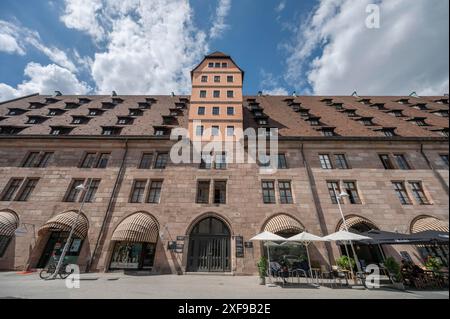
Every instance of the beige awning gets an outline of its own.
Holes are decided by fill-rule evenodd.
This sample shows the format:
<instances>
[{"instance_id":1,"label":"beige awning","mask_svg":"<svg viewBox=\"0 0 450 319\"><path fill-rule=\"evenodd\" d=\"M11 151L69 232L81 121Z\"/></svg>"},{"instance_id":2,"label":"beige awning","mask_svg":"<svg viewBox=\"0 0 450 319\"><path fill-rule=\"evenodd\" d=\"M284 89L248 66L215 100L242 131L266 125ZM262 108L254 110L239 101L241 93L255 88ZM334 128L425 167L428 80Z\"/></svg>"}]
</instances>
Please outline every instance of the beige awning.
<instances>
[{"instance_id":1,"label":"beige awning","mask_svg":"<svg viewBox=\"0 0 450 319\"><path fill-rule=\"evenodd\" d=\"M19 224L19 220L17 215L13 213L6 211L0 211L0 236L5 236L9 237L13 236L16 229L18 228Z\"/></svg>"},{"instance_id":2,"label":"beige awning","mask_svg":"<svg viewBox=\"0 0 450 319\"><path fill-rule=\"evenodd\" d=\"M295 232L299 233L303 231L304 231L304 229L303 225L293 218L289 216L284 214L280 214L280 215L275 216L268 221L263 231L267 231L275 234L281 232L290 232L295 233Z\"/></svg>"},{"instance_id":3,"label":"beige awning","mask_svg":"<svg viewBox=\"0 0 450 319\"><path fill-rule=\"evenodd\" d=\"M74 235L79 238L83 239L87 236L88 226L89 224L87 218L82 214L80 214L77 221L78 212L74 211L64 212L53 217L48 221L39 229L39 233L46 230L51 231L61 231L70 232L73 224L75 223Z\"/></svg>"},{"instance_id":4,"label":"beige awning","mask_svg":"<svg viewBox=\"0 0 450 319\"><path fill-rule=\"evenodd\" d=\"M411 229L411 233L417 233L431 230L445 232L449 232L449 223L437 219L433 217L424 217L415 221Z\"/></svg>"},{"instance_id":5,"label":"beige awning","mask_svg":"<svg viewBox=\"0 0 450 319\"><path fill-rule=\"evenodd\" d=\"M153 217L146 213L140 212L128 217L121 222L117 227L112 236L112 240L116 241L139 242L156 243L158 239L159 235L159 228L158 223Z\"/></svg>"},{"instance_id":6,"label":"beige awning","mask_svg":"<svg viewBox=\"0 0 450 319\"><path fill-rule=\"evenodd\" d=\"M349 229L354 226L360 224L364 224L373 229L377 230L379 228L378 227L368 220L364 218L357 216L346 217L346 222L347 226ZM343 223L342 222L339 228L339 231L344 231L345 229L345 227Z\"/></svg>"}]
</instances>

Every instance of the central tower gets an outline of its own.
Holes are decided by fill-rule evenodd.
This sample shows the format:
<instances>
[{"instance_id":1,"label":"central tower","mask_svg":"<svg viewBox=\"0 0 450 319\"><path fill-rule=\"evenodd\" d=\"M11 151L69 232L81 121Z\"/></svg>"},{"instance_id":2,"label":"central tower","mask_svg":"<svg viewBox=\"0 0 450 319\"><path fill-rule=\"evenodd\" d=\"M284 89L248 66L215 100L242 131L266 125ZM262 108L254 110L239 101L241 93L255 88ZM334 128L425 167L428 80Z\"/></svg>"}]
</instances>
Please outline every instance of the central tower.
<instances>
[{"instance_id":1,"label":"central tower","mask_svg":"<svg viewBox=\"0 0 450 319\"><path fill-rule=\"evenodd\" d=\"M189 132L192 140L202 138L202 140L207 141L219 135L224 139L232 137L235 130L243 128L243 97L242 90L244 73L237 65L230 56L220 52L216 52L206 56L203 60L191 73L192 84L191 103L189 114Z\"/></svg>"}]
</instances>

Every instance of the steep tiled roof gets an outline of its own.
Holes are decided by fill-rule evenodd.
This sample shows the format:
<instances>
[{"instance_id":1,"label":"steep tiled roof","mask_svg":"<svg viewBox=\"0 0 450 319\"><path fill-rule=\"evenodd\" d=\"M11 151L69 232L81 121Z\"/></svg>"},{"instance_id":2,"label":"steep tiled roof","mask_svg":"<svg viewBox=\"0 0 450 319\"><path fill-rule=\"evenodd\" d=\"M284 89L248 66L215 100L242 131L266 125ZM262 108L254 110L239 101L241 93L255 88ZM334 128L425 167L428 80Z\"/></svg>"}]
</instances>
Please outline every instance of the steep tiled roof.
<instances>
[{"instance_id":1,"label":"steep tiled roof","mask_svg":"<svg viewBox=\"0 0 450 319\"><path fill-rule=\"evenodd\" d=\"M366 96L362 97L346 96L263 96L244 96L244 127L277 127L281 136L292 137L307 137L322 136L321 129L331 129L337 136L352 137L369 137L384 136L382 129L395 128L395 134L402 137L442 137L443 131L448 132L449 122L445 115L449 113L448 97L442 96L425 97L391 96ZM176 126L187 127L188 121L189 96L55 96L35 95L0 104L0 133L7 136L12 128L16 128L16 135L49 135L53 127L66 127L73 128L68 135L101 135L104 127L120 127L120 136L154 136L156 128L172 128ZM129 125L118 123L118 117L125 117L133 119L133 123ZM259 109L267 123L260 123L254 112L255 108ZM79 115L86 124L73 124L73 118ZM374 125L365 125L361 119L369 119ZM418 122L424 121L427 126L419 126ZM55 110L56 114L50 115L50 110ZM30 123L30 116L34 120L36 124ZM319 120L314 124L311 119ZM117 99L114 104L113 98Z\"/></svg>"}]
</instances>

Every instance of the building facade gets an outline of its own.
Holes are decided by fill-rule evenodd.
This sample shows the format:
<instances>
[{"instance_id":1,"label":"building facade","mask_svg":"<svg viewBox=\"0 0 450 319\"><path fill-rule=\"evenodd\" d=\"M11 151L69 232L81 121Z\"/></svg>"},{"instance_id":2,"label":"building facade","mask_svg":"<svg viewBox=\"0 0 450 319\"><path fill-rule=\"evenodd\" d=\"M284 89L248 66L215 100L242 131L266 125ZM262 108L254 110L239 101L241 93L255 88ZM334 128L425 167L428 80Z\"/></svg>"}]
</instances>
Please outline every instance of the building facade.
<instances>
[{"instance_id":1,"label":"building facade","mask_svg":"<svg viewBox=\"0 0 450 319\"><path fill-rule=\"evenodd\" d=\"M265 229L287 237L305 230L323 236L341 229L342 223L334 191L348 193L343 203L343 211L349 225L355 230L375 229L412 233L430 229L448 231L448 96L425 97L411 96L362 97L356 96L242 96L244 73L228 55L217 52L206 57L192 72L192 96L71 96L56 94L52 96L34 95L0 103L0 270L43 268L60 253L71 226L75 222L75 237L70 246L67 259L80 265L82 271L144 270L155 273L228 272L239 275L257 273L256 263L265 249L249 239ZM177 127L187 128L191 138L220 134L226 137L238 130L251 128L278 129L278 168L274 174L261 174L262 163L235 163L228 161L224 153L208 153L210 161L178 165L171 161L170 152L177 140L170 140L170 133ZM448 260L448 247L384 246L383 253L399 259L410 258L419 263L429 253ZM340 247L333 243L312 245L311 258L316 265L331 265L341 254ZM380 251L372 247L357 246L358 254L365 263L378 262ZM279 255L302 254L280 248L274 252ZM87 191L79 191L74 187L83 183Z\"/></svg>"}]
</instances>

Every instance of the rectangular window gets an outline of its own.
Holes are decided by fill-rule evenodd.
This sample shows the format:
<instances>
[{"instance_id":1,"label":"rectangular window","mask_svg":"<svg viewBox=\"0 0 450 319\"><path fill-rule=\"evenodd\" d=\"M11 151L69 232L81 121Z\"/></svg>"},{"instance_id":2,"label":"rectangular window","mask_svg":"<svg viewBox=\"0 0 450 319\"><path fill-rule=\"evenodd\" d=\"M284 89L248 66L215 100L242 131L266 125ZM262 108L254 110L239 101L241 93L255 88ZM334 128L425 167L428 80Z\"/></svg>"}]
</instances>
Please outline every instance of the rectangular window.
<instances>
[{"instance_id":1,"label":"rectangular window","mask_svg":"<svg viewBox=\"0 0 450 319\"><path fill-rule=\"evenodd\" d=\"M283 204L292 204L293 202L293 200L291 188L291 183L288 181L280 181L278 184L279 188L280 198L280 203Z\"/></svg>"},{"instance_id":2,"label":"rectangular window","mask_svg":"<svg viewBox=\"0 0 450 319\"><path fill-rule=\"evenodd\" d=\"M214 165L215 169L219 170L223 170L227 168L226 158L226 154L222 153L224 154L216 154L215 156Z\"/></svg>"},{"instance_id":3,"label":"rectangular window","mask_svg":"<svg viewBox=\"0 0 450 319\"><path fill-rule=\"evenodd\" d=\"M145 189L147 182L146 180L135 180L133 184L132 190L130 198L130 202L133 203L142 203L143 201L145 190Z\"/></svg>"},{"instance_id":4,"label":"rectangular window","mask_svg":"<svg viewBox=\"0 0 450 319\"><path fill-rule=\"evenodd\" d=\"M206 98L207 94L206 90L201 90L200 93L200 98Z\"/></svg>"},{"instance_id":5,"label":"rectangular window","mask_svg":"<svg viewBox=\"0 0 450 319\"><path fill-rule=\"evenodd\" d=\"M9 244L11 240L12 236L8 236L0 235L0 259L4 255Z\"/></svg>"},{"instance_id":6,"label":"rectangular window","mask_svg":"<svg viewBox=\"0 0 450 319\"><path fill-rule=\"evenodd\" d=\"M230 90L228 91L227 92L227 98L234 98L234 91Z\"/></svg>"},{"instance_id":7,"label":"rectangular window","mask_svg":"<svg viewBox=\"0 0 450 319\"><path fill-rule=\"evenodd\" d=\"M203 136L204 130L204 126L197 126L196 129L196 136Z\"/></svg>"},{"instance_id":8,"label":"rectangular window","mask_svg":"<svg viewBox=\"0 0 450 319\"><path fill-rule=\"evenodd\" d=\"M208 76L203 76L202 75L201 80L202 83L206 83L208 80Z\"/></svg>"},{"instance_id":9,"label":"rectangular window","mask_svg":"<svg viewBox=\"0 0 450 319\"><path fill-rule=\"evenodd\" d=\"M214 181L214 204L226 204L226 182L224 181Z\"/></svg>"},{"instance_id":10,"label":"rectangular window","mask_svg":"<svg viewBox=\"0 0 450 319\"><path fill-rule=\"evenodd\" d=\"M97 155L96 153L86 153L80 167L83 168L90 168L94 165L95 159Z\"/></svg>"},{"instance_id":11,"label":"rectangular window","mask_svg":"<svg viewBox=\"0 0 450 319\"><path fill-rule=\"evenodd\" d=\"M216 83L220 83L220 76L214 76L214 82Z\"/></svg>"},{"instance_id":12,"label":"rectangular window","mask_svg":"<svg viewBox=\"0 0 450 319\"><path fill-rule=\"evenodd\" d=\"M19 201L27 201L29 197L35 188L37 184L39 179L35 178L31 178L26 180L22 189L19 195L16 200Z\"/></svg>"},{"instance_id":13,"label":"rectangular window","mask_svg":"<svg viewBox=\"0 0 450 319\"><path fill-rule=\"evenodd\" d=\"M227 136L234 136L234 126L228 126L227 129Z\"/></svg>"},{"instance_id":14,"label":"rectangular window","mask_svg":"<svg viewBox=\"0 0 450 319\"><path fill-rule=\"evenodd\" d=\"M168 153L162 153L158 154L156 160L154 169L165 169L167 165L168 159Z\"/></svg>"},{"instance_id":15,"label":"rectangular window","mask_svg":"<svg viewBox=\"0 0 450 319\"><path fill-rule=\"evenodd\" d=\"M200 169L211 169L212 165L212 156L210 154L206 154L202 153L202 156L200 165Z\"/></svg>"},{"instance_id":16,"label":"rectangular window","mask_svg":"<svg viewBox=\"0 0 450 319\"><path fill-rule=\"evenodd\" d=\"M159 203L160 199L161 192L162 186L163 181L152 181L150 185L149 194L148 192L147 202L156 204Z\"/></svg>"},{"instance_id":17,"label":"rectangular window","mask_svg":"<svg viewBox=\"0 0 450 319\"><path fill-rule=\"evenodd\" d=\"M212 112L212 114L218 116L216 115L220 115L220 107L213 107Z\"/></svg>"},{"instance_id":18,"label":"rectangular window","mask_svg":"<svg viewBox=\"0 0 450 319\"><path fill-rule=\"evenodd\" d=\"M328 183L327 181L327 186L330 197L333 204L338 204L338 196L340 193L340 189L339 182L335 181L329 181Z\"/></svg>"},{"instance_id":19,"label":"rectangular window","mask_svg":"<svg viewBox=\"0 0 450 319\"><path fill-rule=\"evenodd\" d=\"M388 154L380 154L379 157L385 169L391 170L395 168L394 167Z\"/></svg>"},{"instance_id":20,"label":"rectangular window","mask_svg":"<svg viewBox=\"0 0 450 319\"><path fill-rule=\"evenodd\" d=\"M272 181L263 181L262 184L263 200L264 204L274 204L276 203L275 192L274 182Z\"/></svg>"},{"instance_id":21,"label":"rectangular window","mask_svg":"<svg viewBox=\"0 0 450 319\"><path fill-rule=\"evenodd\" d=\"M83 185L85 180L83 179L74 179L71 184L70 183L69 189L64 200L66 202L75 202L77 199L80 192L80 190L76 188L77 186L82 185Z\"/></svg>"},{"instance_id":22,"label":"rectangular window","mask_svg":"<svg viewBox=\"0 0 450 319\"><path fill-rule=\"evenodd\" d=\"M3 192L3 194L1 200L4 201L11 201L14 195L20 186L23 180L22 178L14 178L10 180L10 181Z\"/></svg>"},{"instance_id":23,"label":"rectangular window","mask_svg":"<svg viewBox=\"0 0 450 319\"><path fill-rule=\"evenodd\" d=\"M199 204L208 204L209 202L209 197L210 181L199 181L197 187L197 197L196 202Z\"/></svg>"},{"instance_id":24,"label":"rectangular window","mask_svg":"<svg viewBox=\"0 0 450 319\"><path fill-rule=\"evenodd\" d=\"M220 98L220 91L216 90L214 91L213 92L213 97L216 98Z\"/></svg>"},{"instance_id":25,"label":"rectangular window","mask_svg":"<svg viewBox=\"0 0 450 319\"><path fill-rule=\"evenodd\" d=\"M139 166L139 169L150 169L152 164L153 156L153 154L151 153L144 153L142 156Z\"/></svg>"},{"instance_id":26,"label":"rectangular window","mask_svg":"<svg viewBox=\"0 0 450 319\"><path fill-rule=\"evenodd\" d=\"M234 81L234 77L232 76L227 76L227 82L229 83L233 83Z\"/></svg>"},{"instance_id":27,"label":"rectangular window","mask_svg":"<svg viewBox=\"0 0 450 319\"><path fill-rule=\"evenodd\" d=\"M94 201L95 195L99 187L100 181L99 179L94 179L92 180L88 180L88 188L86 192L85 192L80 200L81 201L85 200L85 202L90 203Z\"/></svg>"},{"instance_id":28,"label":"rectangular window","mask_svg":"<svg viewBox=\"0 0 450 319\"><path fill-rule=\"evenodd\" d=\"M23 167L35 167L35 165L37 158L39 154L39 152L30 152L27 157L22 166Z\"/></svg>"},{"instance_id":29,"label":"rectangular window","mask_svg":"<svg viewBox=\"0 0 450 319\"><path fill-rule=\"evenodd\" d=\"M417 202L421 205L428 205L431 203L430 202L426 196L421 183L419 182L410 182L410 185L414 196Z\"/></svg>"},{"instance_id":30,"label":"rectangular window","mask_svg":"<svg viewBox=\"0 0 450 319\"><path fill-rule=\"evenodd\" d=\"M96 168L100 168L102 169L106 168L109 160L110 154L108 153L101 153L98 160L96 167Z\"/></svg>"},{"instance_id":31,"label":"rectangular window","mask_svg":"<svg viewBox=\"0 0 450 319\"><path fill-rule=\"evenodd\" d=\"M222 68L228 68L228 63L227 62L223 62L222 64Z\"/></svg>"},{"instance_id":32,"label":"rectangular window","mask_svg":"<svg viewBox=\"0 0 450 319\"><path fill-rule=\"evenodd\" d=\"M333 169L332 162L331 164L330 156L327 154L319 154L320 163L322 168L325 169Z\"/></svg>"},{"instance_id":33,"label":"rectangular window","mask_svg":"<svg viewBox=\"0 0 450 319\"><path fill-rule=\"evenodd\" d=\"M398 167L399 168L402 170L410 170L411 168L406 159L404 155L402 154L394 154L394 157Z\"/></svg>"},{"instance_id":34,"label":"rectangular window","mask_svg":"<svg viewBox=\"0 0 450 319\"><path fill-rule=\"evenodd\" d=\"M205 115L205 107L198 107L198 115Z\"/></svg>"},{"instance_id":35,"label":"rectangular window","mask_svg":"<svg viewBox=\"0 0 450 319\"><path fill-rule=\"evenodd\" d=\"M335 164L337 169L349 169L349 166L347 161L346 158L345 154L335 154Z\"/></svg>"},{"instance_id":36,"label":"rectangular window","mask_svg":"<svg viewBox=\"0 0 450 319\"><path fill-rule=\"evenodd\" d=\"M209 63L208 64L209 69L210 68L214 68L214 64L215 63L211 62Z\"/></svg>"},{"instance_id":37,"label":"rectangular window","mask_svg":"<svg viewBox=\"0 0 450 319\"><path fill-rule=\"evenodd\" d=\"M447 154L441 154L440 157L442 161L447 168L449 167L449 155Z\"/></svg>"},{"instance_id":38,"label":"rectangular window","mask_svg":"<svg viewBox=\"0 0 450 319\"><path fill-rule=\"evenodd\" d=\"M403 205L411 205L411 201L407 193L405 186L403 182L393 182L394 189L398 198Z\"/></svg>"},{"instance_id":39,"label":"rectangular window","mask_svg":"<svg viewBox=\"0 0 450 319\"><path fill-rule=\"evenodd\" d=\"M53 157L53 152L44 152L44 153L41 157L39 163L38 161L37 167L42 168L48 167L47 166L48 164L51 159L52 155Z\"/></svg>"},{"instance_id":40,"label":"rectangular window","mask_svg":"<svg viewBox=\"0 0 450 319\"><path fill-rule=\"evenodd\" d=\"M360 204L362 203L358 192L357 187L355 182L344 182L343 184L345 192L349 195L349 202L352 204Z\"/></svg>"},{"instance_id":41,"label":"rectangular window","mask_svg":"<svg viewBox=\"0 0 450 319\"><path fill-rule=\"evenodd\" d=\"M234 109L234 107L227 107L227 115L231 116L235 114Z\"/></svg>"},{"instance_id":42,"label":"rectangular window","mask_svg":"<svg viewBox=\"0 0 450 319\"><path fill-rule=\"evenodd\" d=\"M278 154L278 169L286 169L288 168L287 164L287 160L285 154Z\"/></svg>"},{"instance_id":43,"label":"rectangular window","mask_svg":"<svg viewBox=\"0 0 450 319\"><path fill-rule=\"evenodd\" d=\"M212 126L212 136L219 136L219 126Z\"/></svg>"},{"instance_id":44,"label":"rectangular window","mask_svg":"<svg viewBox=\"0 0 450 319\"><path fill-rule=\"evenodd\" d=\"M220 68L221 67L221 63L220 62L216 62L215 64L215 68Z\"/></svg>"}]
</instances>

